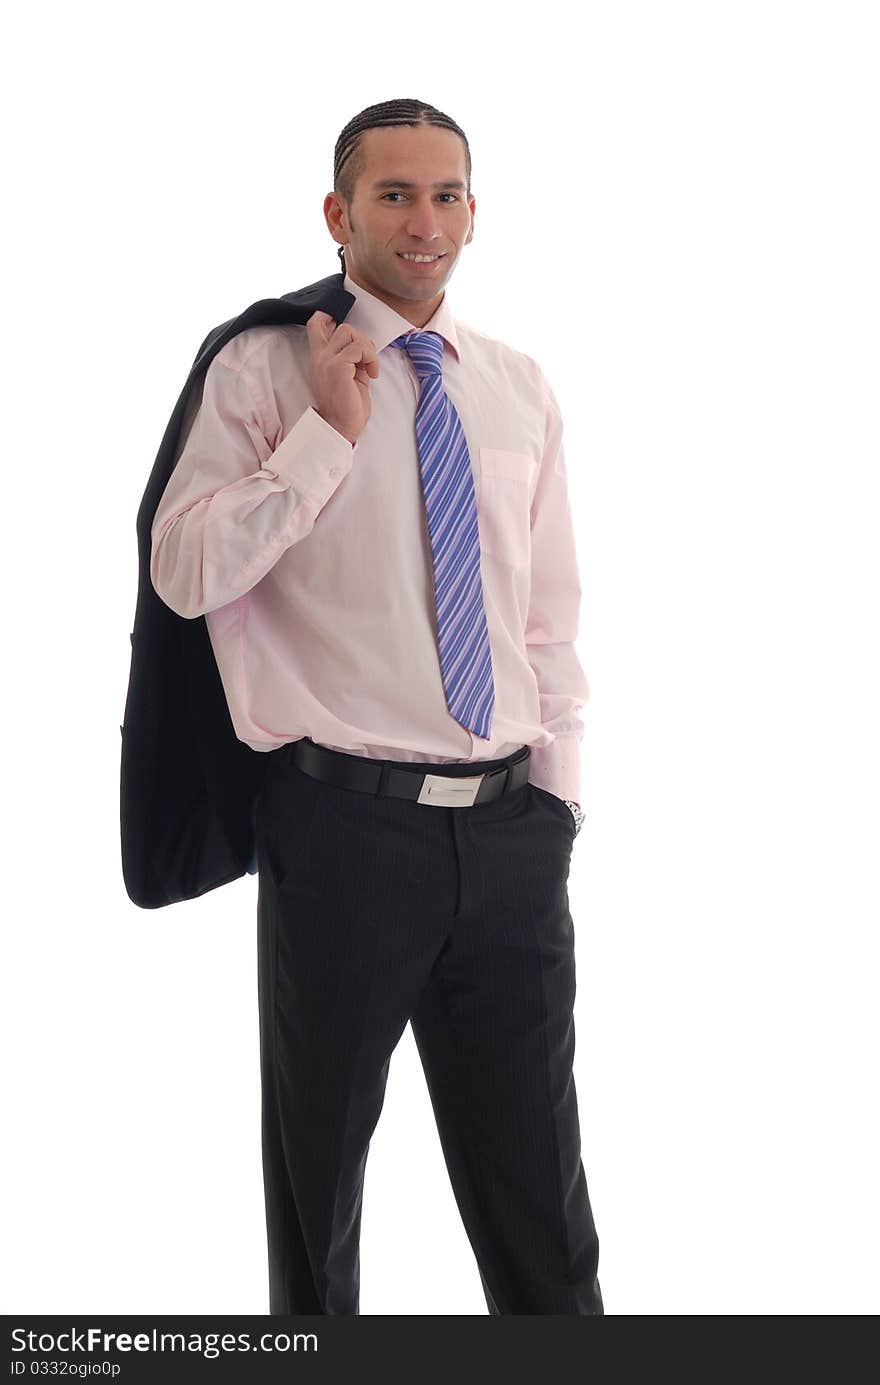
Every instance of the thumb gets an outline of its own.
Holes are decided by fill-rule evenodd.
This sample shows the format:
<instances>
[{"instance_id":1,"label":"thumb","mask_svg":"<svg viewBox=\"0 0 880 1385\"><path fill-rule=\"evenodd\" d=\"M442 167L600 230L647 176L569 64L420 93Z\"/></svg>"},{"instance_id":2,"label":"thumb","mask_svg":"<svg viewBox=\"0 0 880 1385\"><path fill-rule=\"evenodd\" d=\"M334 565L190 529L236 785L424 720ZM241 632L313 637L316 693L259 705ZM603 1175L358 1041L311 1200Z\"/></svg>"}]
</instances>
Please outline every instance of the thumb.
<instances>
[{"instance_id":1,"label":"thumb","mask_svg":"<svg viewBox=\"0 0 880 1385\"><path fill-rule=\"evenodd\" d=\"M307 321L306 325L308 333L314 328L323 340L327 341L335 328L335 320L327 313L323 311L315 311Z\"/></svg>"}]
</instances>

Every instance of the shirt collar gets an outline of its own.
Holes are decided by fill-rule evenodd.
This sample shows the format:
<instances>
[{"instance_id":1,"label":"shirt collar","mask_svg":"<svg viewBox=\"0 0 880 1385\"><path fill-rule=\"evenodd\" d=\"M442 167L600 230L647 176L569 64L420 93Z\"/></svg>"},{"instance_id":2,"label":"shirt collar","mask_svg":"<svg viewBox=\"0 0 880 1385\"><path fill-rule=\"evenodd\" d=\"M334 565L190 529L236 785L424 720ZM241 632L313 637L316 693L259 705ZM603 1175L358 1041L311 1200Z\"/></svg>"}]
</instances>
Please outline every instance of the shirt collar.
<instances>
[{"instance_id":1,"label":"shirt collar","mask_svg":"<svg viewBox=\"0 0 880 1385\"><path fill-rule=\"evenodd\" d=\"M353 281L346 272L343 282L343 287L357 299L344 320L371 338L379 353L397 337L408 331L416 330L411 322L378 298ZM460 353L457 335L446 291L433 315L420 330L436 332L442 336L460 361Z\"/></svg>"}]
</instances>

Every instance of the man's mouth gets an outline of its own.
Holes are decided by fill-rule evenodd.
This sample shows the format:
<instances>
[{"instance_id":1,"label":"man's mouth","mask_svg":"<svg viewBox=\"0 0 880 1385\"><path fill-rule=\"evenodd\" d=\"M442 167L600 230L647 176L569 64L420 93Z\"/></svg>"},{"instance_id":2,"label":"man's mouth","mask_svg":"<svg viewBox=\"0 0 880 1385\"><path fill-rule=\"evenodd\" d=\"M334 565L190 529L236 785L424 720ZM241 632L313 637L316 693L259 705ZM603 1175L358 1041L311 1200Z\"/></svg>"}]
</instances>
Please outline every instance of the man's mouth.
<instances>
[{"instance_id":1,"label":"man's mouth","mask_svg":"<svg viewBox=\"0 0 880 1385\"><path fill-rule=\"evenodd\" d=\"M440 259L445 258L445 252L432 255L425 255L415 252L397 252L398 257L402 258L404 262L415 265L429 265L438 262Z\"/></svg>"}]
</instances>

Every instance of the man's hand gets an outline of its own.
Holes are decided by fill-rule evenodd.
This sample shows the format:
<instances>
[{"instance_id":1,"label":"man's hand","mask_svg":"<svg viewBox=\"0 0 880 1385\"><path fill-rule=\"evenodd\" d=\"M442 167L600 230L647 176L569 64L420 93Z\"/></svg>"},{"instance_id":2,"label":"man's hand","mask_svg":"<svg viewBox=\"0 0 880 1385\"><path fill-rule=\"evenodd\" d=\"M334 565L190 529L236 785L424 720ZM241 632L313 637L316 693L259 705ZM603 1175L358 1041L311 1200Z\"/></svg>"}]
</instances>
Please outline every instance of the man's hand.
<instances>
[{"instance_id":1,"label":"man's hand","mask_svg":"<svg viewBox=\"0 0 880 1385\"><path fill-rule=\"evenodd\" d=\"M363 333L344 322L337 325L331 315L317 310L305 323L310 353L310 382L316 401L316 412L354 445L369 419L371 408L369 381L378 377L380 369L375 343Z\"/></svg>"}]
</instances>

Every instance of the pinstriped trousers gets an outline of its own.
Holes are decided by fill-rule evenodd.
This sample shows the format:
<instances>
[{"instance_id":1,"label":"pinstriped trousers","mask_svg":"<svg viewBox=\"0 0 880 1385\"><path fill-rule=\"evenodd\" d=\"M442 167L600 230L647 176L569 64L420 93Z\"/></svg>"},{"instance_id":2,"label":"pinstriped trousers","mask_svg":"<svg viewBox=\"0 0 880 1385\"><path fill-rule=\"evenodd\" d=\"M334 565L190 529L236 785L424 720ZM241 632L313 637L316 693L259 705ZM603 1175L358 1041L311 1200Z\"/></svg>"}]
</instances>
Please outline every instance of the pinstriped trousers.
<instances>
[{"instance_id":1,"label":"pinstriped trousers","mask_svg":"<svg viewBox=\"0 0 880 1385\"><path fill-rule=\"evenodd\" d=\"M258 881L258 967L263 1159L271 1314L359 1314L361 1202L369 1143L381 1112L392 1053L409 1021L422 1062L449 1176L491 1314L604 1314L598 1274L598 1242L581 1157L579 1120L573 1076L575 971L574 930L566 891L575 824L563 800L529 783L485 804L451 808L374 795L312 778L281 752L274 752L255 811ZM467 775L504 764L502 759L473 763L392 762L403 768Z\"/></svg>"}]
</instances>

